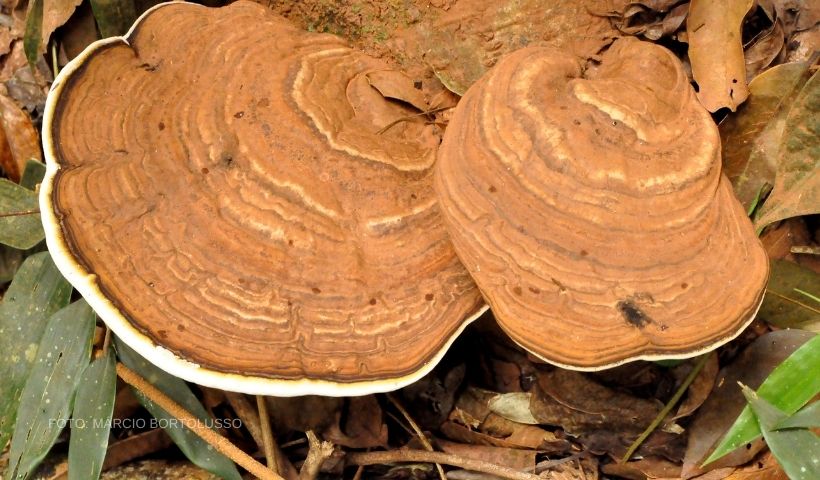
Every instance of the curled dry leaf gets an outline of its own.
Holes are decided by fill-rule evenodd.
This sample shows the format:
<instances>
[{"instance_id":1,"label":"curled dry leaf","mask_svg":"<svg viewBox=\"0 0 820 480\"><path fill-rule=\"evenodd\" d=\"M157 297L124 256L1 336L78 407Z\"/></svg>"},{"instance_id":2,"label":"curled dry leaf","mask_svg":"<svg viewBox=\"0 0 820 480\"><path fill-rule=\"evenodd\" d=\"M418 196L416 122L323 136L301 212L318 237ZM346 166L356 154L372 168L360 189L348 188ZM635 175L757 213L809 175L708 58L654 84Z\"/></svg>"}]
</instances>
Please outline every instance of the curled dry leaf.
<instances>
[{"instance_id":1,"label":"curled dry leaf","mask_svg":"<svg viewBox=\"0 0 820 480\"><path fill-rule=\"evenodd\" d=\"M687 23L687 32L689 44L689 57L692 67L693 76L699 87L697 97L707 110L714 112L721 108L727 107L734 111L749 96L746 82L745 61L741 36L741 26L744 18L754 3L754 0L691 0Z\"/></svg>"},{"instance_id":2,"label":"curled dry leaf","mask_svg":"<svg viewBox=\"0 0 820 480\"><path fill-rule=\"evenodd\" d=\"M36 50L38 55L44 52L50 38L54 31L66 23L82 0L38 0L36 1L29 1L27 15L31 15L32 9L39 1L42 5L42 23L39 31L41 36Z\"/></svg>"},{"instance_id":3,"label":"curled dry leaf","mask_svg":"<svg viewBox=\"0 0 820 480\"><path fill-rule=\"evenodd\" d=\"M685 398L678 408L676 414L666 421L670 422L690 415L694 412L704 403L712 391L719 368L718 355L713 352L705 365L691 384L688 389Z\"/></svg>"},{"instance_id":4,"label":"curled dry leaf","mask_svg":"<svg viewBox=\"0 0 820 480\"><path fill-rule=\"evenodd\" d=\"M759 38L745 51L746 71L746 75L747 81L750 81L760 73L765 70L770 66L780 54L785 44L785 36L782 28L780 22L775 22L769 31L766 32Z\"/></svg>"},{"instance_id":5,"label":"curled dry leaf","mask_svg":"<svg viewBox=\"0 0 820 480\"><path fill-rule=\"evenodd\" d=\"M19 182L25 169L26 163L29 159L42 160L39 136L31 121L30 116L24 111L10 98L5 93L5 88L0 94L0 166L12 181Z\"/></svg>"}]
</instances>

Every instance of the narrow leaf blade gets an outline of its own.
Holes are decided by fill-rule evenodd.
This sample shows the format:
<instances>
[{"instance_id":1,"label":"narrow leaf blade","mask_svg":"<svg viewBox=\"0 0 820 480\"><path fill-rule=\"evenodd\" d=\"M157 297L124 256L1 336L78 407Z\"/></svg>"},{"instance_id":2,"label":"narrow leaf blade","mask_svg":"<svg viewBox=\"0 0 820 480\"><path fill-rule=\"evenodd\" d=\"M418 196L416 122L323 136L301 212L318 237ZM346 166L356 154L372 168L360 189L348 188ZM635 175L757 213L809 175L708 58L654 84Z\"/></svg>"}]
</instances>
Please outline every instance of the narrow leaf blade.
<instances>
[{"instance_id":1,"label":"narrow leaf blade","mask_svg":"<svg viewBox=\"0 0 820 480\"><path fill-rule=\"evenodd\" d=\"M21 393L36 356L39 342L45 330L47 321L53 314L67 305L71 294L71 287L60 274L47 252L42 252L28 257L23 263L5 294L0 307L0 445L5 445L13 427Z\"/></svg>"},{"instance_id":2,"label":"narrow leaf blade","mask_svg":"<svg viewBox=\"0 0 820 480\"><path fill-rule=\"evenodd\" d=\"M812 432L806 429L773 430L774 426L787 418L787 414L762 398L753 391L744 386L744 392L751 409L755 415L767 445L783 469L791 480L814 480L820 477L820 439Z\"/></svg>"},{"instance_id":3,"label":"narrow leaf blade","mask_svg":"<svg viewBox=\"0 0 820 480\"><path fill-rule=\"evenodd\" d=\"M83 372L76 394L71 430L68 459L68 480L97 480L100 475L107 448L116 391L116 363L113 353L110 349L102 356L93 361Z\"/></svg>"},{"instance_id":4,"label":"narrow leaf blade","mask_svg":"<svg viewBox=\"0 0 820 480\"><path fill-rule=\"evenodd\" d=\"M242 480L232 461L216 451L202 439L180 423L177 419L155 404L135 389L135 394L143 406L152 414L190 461L198 466L227 480ZM208 423L211 419L205 409L184 381L165 372L144 359L119 339L115 337L115 344L118 356L125 365L139 374L202 421Z\"/></svg>"},{"instance_id":5,"label":"narrow leaf blade","mask_svg":"<svg viewBox=\"0 0 820 480\"><path fill-rule=\"evenodd\" d=\"M60 310L51 317L41 340L34 365L23 389L9 455L9 468L7 478L27 478L48 452L68 420L76 388L82 372L88 365L95 322L95 314L83 299Z\"/></svg>"},{"instance_id":6,"label":"narrow leaf blade","mask_svg":"<svg viewBox=\"0 0 820 480\"><path fill-rule=\"evenodd\" d=\"M815 335L791 355L771 373L759 388L757 394L788 414L792 414L814 397L820 390L820 375L816 375L820 368L820 336ZM757 438L761 435L759 426L751 409L747 406L741 413L738 418L709 457L704 461L704 465L712 462L741 446Z\"/></svg>"}]
</instances>

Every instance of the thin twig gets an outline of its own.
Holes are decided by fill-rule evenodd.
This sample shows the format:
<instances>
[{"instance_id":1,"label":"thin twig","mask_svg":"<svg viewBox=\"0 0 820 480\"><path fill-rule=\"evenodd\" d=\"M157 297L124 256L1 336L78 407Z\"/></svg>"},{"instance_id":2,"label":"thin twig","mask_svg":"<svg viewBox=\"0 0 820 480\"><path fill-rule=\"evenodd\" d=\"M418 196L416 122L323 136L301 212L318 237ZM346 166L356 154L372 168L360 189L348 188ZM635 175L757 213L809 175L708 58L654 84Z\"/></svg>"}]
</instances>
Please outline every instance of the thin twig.
<instances>
[{"instance_id":1,"label":"thin twig","mask_svg":"<svg viewBox=\"0 0 820 480\"><path fill-rule=\"evenodd\" d=\"M418 425L395 397L394 395L387 393L386 395L388 399L394 406L404 417L410 425L423 446L428 451L433 452L434 450L423 431L422 431ZM446 480L446 476L442 467L440 464L436 463L435 465L441 480Z\"/></svg>"},{"instance_id":2,"label":"thin twig","mask_svg":"<svg viewBox=\"0 0 820 480\"><path fill-rule=\"evenodd\" d=\"M21 211L16 212L0 213L0 218L20 216L30 215L37 214L41 213L39 209L35 209L31 210Z\"/></svg>"},{"instance_id":3,"label":"thin twig","mask_svg":"<svg viewBox=\"0 0 820 480\"><path fill-rule=\"evenodd\" d=\"M299 475L299 480L315 480L318 476L321 467L325 460L331 456L334 450L333 444L326 441L320 441L311 429L306 432L309 446L309 450L306 458L300 470Z\"/></svg>"},{"instance_id":4,"label":"thin twig","mask_svg":"<svg viewBox=\"0 0 820 480\"><path fill-rule=\"evenodd\" d=\"M382 128L375 133L377 136L382 134L394 126L402 122L411 120L418 117L440 112L455 107L441 107L437 108L402 117L393 121Z\"/></svg>"},{"instance_id":5,"label":"thin twig","mask_svg":"<svg viewBox=\"0 0 820 480\"><path fill-rule=\"evenodd\" d=\"M699 357L694 367L673 396L650 424L630 446L621 460L622 463L626 463L640 446L661 423L671 411L678 402L705 365L710 355L711 354L704 354Z\"/></svg>"},{"instance_id":6,"label":"thin twig","mask_svg":"<svg viewBox=\"0 0 820 480\"><path fill-rule=\"evenodd\" d=\"M279 474L278 461L274 444L275 440L272 433L269 415L267 409L267 404L264 396L258 394L256 398L263 443L263 448L268 467Z\"/></svg>"},{"instance_id":7,"label":"thin twig","mask_svg":"<svg viewBox=\"0 0 820 480\"><path fill-rule=\"evenodd\" d=\"M150 400L173 416L182 421L184 425L215 449L229 458L255 476L263 480L284 480L283 478L258 462L225 438L207 427L203 422L138 374L119 362L116 366L117 374L123 381L137 389Z\"/></svg>"},{"instance_id":8,"label":"thin twig","mask_svg":"<svg viewBox=\"0 0 820 480\"><path fill-rule=\"evenodd\" d=\"M416 462L445 464L469 470L486 473L510 480L543 480L540 476L491 463L441 452L431 452L424 450L394 450L390 451L368 452L350 452L346 454L347 463L351 465L362 465L387 464L401 462Z\"/></svg>"}]
</instances>

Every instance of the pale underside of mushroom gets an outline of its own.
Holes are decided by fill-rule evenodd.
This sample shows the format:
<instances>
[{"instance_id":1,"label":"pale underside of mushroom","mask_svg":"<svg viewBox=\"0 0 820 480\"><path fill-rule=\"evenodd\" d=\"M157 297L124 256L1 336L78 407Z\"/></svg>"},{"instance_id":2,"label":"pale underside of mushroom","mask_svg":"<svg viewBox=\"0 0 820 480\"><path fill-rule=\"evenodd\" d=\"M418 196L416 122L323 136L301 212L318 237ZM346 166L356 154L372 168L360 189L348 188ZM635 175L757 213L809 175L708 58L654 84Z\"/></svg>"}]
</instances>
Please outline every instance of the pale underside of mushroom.
<instances>
[{"instance_id":1,"label":"pale underside of mushroom","mask_svg":"<svg viewBox=\"0 0 820 480\"><path fill-rule=\"evenodd\" d=\"M368 75L389 69L385 64L350 49L337 37L301 32L257 4L238 2L219 10L188 4L164 4L146 13L125 37L99 41L65 68L52 87L44 123L48 172L40 193L49 248L61 270L117 335L149 360L188 380L225 389L277 395L352 395L393 389L411 382L431 369L461 330L485 308L477 288L455 254L440 217L431 179L439 135L435 127L419 121L401 122L380 134L381 127L418 112L407 105L385 99L368 81Z\"/></svg>"},{"instance_id":2,"label":"pale underside of mushroom","mask_svg":"<svg viewBox=\"0 0 820 480\"><path fill-rule=\"evenodd\" d=\"M768 273L767 257L747 217L720 170L719 132L709 114L699 105L677 58L664 48L628 38L616 41L603 55L600 64L585 67L567 53L544 47L529 47L509 55L468 91L458 106L439 151L436 184L444 217L458 254L478 284L501 326L518 344L550 363L581 370L597 370L637 359L686 358L729 342L751 321L760 305Z\"/></svg>"}]
</instances>

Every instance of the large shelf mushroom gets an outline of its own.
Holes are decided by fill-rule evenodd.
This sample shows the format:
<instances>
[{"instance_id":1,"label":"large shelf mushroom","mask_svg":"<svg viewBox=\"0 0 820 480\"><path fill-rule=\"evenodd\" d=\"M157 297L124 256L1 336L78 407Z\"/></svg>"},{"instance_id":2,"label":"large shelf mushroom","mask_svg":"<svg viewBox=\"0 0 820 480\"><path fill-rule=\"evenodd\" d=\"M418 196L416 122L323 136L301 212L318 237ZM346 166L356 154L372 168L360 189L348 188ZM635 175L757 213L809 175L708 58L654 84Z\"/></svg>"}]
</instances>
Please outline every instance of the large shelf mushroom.
<instances>
[{"instance_id":1,"label":"large shelf mushroom","mask_svg":"<svg viewBox=\"0 0 820 480\"><path fill-rule=\"evenodd\" d=\"M598 370L638 359L686 358L729 342L752 320L761 302L768 271L767 258L747 217L720 171L719 136L714 122L697 101L678 60L664 48L629 38L616 41L603 55L599 65L585 70L571 55L545 47L528 47L505 58L468 91L458 106L439 150L436 184L443 213L458 254L478 284L501 326L517 343L548 362L578 370Z\"/></svg>"},{"instance_id":2,"label":"large shelf mushroom","mask_svg":"<svg viewBox=\"0 0 820 480\"><path fill-rule=\"evenodd\" d=\"M353 395L396 389L428 373L461 330L485 308L477 288L455 254L440 217L433 190L432 169L439 138L434 126L405 121L377 134L381 127L416 112L404 104L386 99L368 82L388 70L383 63L352 50L334 36L303 33L255 3L237 2L220 10L182 3L163 4L146 13L125 37L96 42L62 71L51 89L43 129L48 168L40 199L49 248L58 267L117 335L151 362L187 380L224 389L271 395Z\"/></svg>"}]
</instances>

